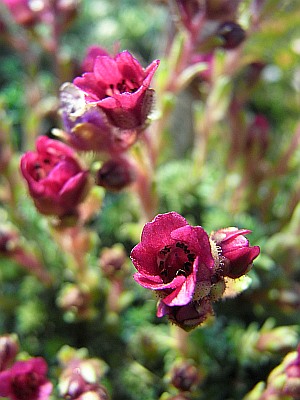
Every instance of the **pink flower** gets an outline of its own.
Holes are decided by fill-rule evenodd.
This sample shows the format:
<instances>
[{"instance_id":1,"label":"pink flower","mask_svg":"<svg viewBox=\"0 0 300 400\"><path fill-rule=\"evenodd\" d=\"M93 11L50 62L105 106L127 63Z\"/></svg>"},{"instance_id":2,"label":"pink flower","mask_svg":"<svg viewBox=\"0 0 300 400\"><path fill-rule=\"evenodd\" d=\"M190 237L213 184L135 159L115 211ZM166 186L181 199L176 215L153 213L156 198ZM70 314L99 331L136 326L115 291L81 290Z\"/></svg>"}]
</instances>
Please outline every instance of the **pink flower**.
<instances>
[{"instance_id":1,"label":"pink flower","mask_svg":"<svg viewBox=\"0 0 300 400\"><path fill-rule=\"evenodd\" d=\"M220 254L223 259L223 267L222 267L224 276L227 276L234 279L240 277L248 272L252 266L253 260L259 255L260 251L259 246L249 246L249 242L244 236L252 231L245 229L239 229L235 227L230 228L224 228L212 233L211 238L216 244L220 248L221 254Z\"/></svg>"},{"instance_id":2,"label":"pink flower","mask_svg":"<svg viewBox=\"0 0 300 400\"><path fill-rule=\"evenodd\" d=\"M112 124L122 129L133 129L143 126L147 118L152 106L154 91L149 88L152 78L159 64L158 60L154 61L144 70L139 63L128 51L124 51L114 58L107 56L98 56L94 63L93 72L88 72L77 78L72 82L85 93L85 99L87 103L94 103L103 110Z\"/></svg>"},{"instance_id":3,"label":"pink flower","mask_svg":"<svg viewBox=\"0 0 300 400\"><path fill-rule=\"evenodd\" d=\"M47 365L43 358L39 357L24 361L18 361L9 369L0 373L0 396L6 397L12 400L47 400L52 392L52 383L46 378L47 370Z\"/></svg>"},{"instance_id":4,"label":"pink flower","mask_svg":"<svg viewBox=\"0 0 300 400\"><path fill-rule=\"evenodd\" d=\"M168 315L171 320L184 328L193 327L202 322L211 310L211 306L202 300L209 294L211 287L211 279L214 273L215 262L211 252L209 237L202 227L198 226L194 227L190 226L184 218L175 212L157 215L152 222L146 224L143 230L140 243L134 247L131 253L131 259L138 272L133 276L137 283L146 288L156 291L161 299L158 308L157 316Z\"/></svg>"},{"instance_id":5,"label":"pink flower","mask_svg":"<svg viewBox=\"0 0 300 400\"><path fill-rule=\"evenodd\" d=\"M66 145L58 141L50 139L44 136L42 136L37 139L36 146L37 152L28 152L23 155L21 159L21 170L24 177L27 181L30 194L32 197L37 208L42 214L63 216L72 214L75 210L76 206L82 201L87 191L88 185L88 171L83 171L78 162L72 149Z\"/></svg>"}]
</instances>

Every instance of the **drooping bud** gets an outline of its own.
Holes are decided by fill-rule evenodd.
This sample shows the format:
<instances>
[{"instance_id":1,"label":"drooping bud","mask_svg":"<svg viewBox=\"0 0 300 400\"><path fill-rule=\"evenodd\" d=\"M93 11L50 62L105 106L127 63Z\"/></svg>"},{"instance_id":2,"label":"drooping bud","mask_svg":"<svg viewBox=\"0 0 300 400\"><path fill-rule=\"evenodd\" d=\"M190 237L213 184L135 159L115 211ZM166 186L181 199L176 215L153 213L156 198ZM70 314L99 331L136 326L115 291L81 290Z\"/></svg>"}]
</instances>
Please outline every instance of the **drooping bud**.
<instances>
[{"instance_id":1,"label":"drooping bud","mask_svg":"<svg viewBox=\"0 0 300 400\"><path fill-rule=\"evenodd\" d=\"M234 22L228 21L220 25L217 31L217 35L222 41L223 42L220 47L229 50L233 49L240 45L245 39L246 37L246 33L242 27L238 24Z\"/></svg>"},{"instance_id":2,"label":"drooping bud","mask_svg":"<svg viewBox=\"0 0 300 400\"><path fill-rule=\"evenodd\" d=\"M291 351L297 345L298 337L297 333L295 328L291 326L281 326L259 332L259 336L257 341L255 345L255 349L262 353L264 352L275 353L287 351Z\"/></svg>"},{"instance_id":3,"label":"drooping bud","mask_svg":"<svg viewBox=\"0 0 300 400\"><path fill-rule=\"evenodd\" d=\"M112 159L104 163L97 173L96 181L97 185L102 186L107 189L113 191L119 191L134 182L136 178L135 170L133 164L127 160L123 158L115 158L117 159Z\"/></svg>"}]
</instances>

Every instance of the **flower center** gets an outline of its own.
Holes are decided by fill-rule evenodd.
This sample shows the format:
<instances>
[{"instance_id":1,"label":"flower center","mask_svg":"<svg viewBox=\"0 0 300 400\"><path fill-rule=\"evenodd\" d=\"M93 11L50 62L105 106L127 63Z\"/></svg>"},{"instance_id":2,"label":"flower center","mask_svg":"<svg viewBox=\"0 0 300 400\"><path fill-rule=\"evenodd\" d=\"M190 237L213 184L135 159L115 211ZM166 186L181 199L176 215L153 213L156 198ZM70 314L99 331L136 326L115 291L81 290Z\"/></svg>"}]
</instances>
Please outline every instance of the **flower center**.
<instances>
[{"instance_id":1,"label":"flower center","mask_svg":"<svg viewBox=\"0 0 300 400\"><path fill-rule=\"evenodd\" d=\"M23 375L19 375L15 376L11 383L12 390L16 398L22 400L26 400L30 399L34 400L36 398L39 386L41 382L41 380L37 373L33 372L29 372L29 373Z\"/></svg>"},{"instance_id":2,"label":"flower center","mask_svg":"<svg viewBox=\"0 0 300 400\"><path fill-rule=\"evenodd\" d=\"M133 80L123 79L122 81L117 83L118 84L110 84L107 89L106 92L107 97L113 97L114 94L121 94L125 92L132 93L136 92L139 89L140 85L138 85L138 83Z\"/></svg>"},{"instance_id":3,"label":"flower center","mask_svg":"<svg viewBox=\"0 0 300 400\"><path fill-rule=\"evenodd\" d=\"M196 257L188 248L189 247L182 242L177 242L174 244L165 246L162 250L159 251L157 258L157 262L162 280L165 283L171 282L175 277L179 275L183 275L187 277L192 271L194 261Z\"/></svg>"},{"instance_id":4,"label":"flower center","mask_svg":"<svg viewBox=\"0 0 300 400\"><path fill-rule=\"evenodd\" d=\"M50 158L46 155L42 157L41 157L34 163L33 168L33 172L32 176L37 182L47 177L50 172L63 158L63 156L53 155L52 154Z\"/></svg>"}]
</instances>

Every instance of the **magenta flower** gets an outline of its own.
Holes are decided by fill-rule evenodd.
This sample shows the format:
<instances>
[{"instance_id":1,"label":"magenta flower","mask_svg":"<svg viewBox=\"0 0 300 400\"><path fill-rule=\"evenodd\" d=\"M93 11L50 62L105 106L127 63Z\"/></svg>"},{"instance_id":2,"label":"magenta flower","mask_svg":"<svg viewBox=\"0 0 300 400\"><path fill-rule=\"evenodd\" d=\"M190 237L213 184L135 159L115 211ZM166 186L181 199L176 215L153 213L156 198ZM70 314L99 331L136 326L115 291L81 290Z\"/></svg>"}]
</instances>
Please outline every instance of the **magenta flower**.
<instances>
[{"instance_id":1,"label":"magenta flower","mask_svg":"<svg viewBox=\"0 0 300 400\"><path fill-rule=\"evenodd\" d=\"M76 158L74 151L66 145L58 141L50 139L44 136L42 136L37 139L36 146L37 152L27 152L22 156L20 165L22 173L28 184L29 191L37 208L42 214L63 216L73 214L76 207L84 198L88 188L88 171L83 171Z\"/></svg>"},{"instance_id":2,"label":"magenta flower","mask_svg":"<svg viewBox=\"0 0 300 400\"><path fill-rule=\"evenodd\" d=\"M47 400L52 392L52 383L46 378L47 370L47 365L43 358L37 357L38 358L33 358L26 361L18 361L9 369L0 373L0 396L6 397L12 400Z\"/></svg>"},{"instance_id":3,"label":"magenta flower","mask_svg":"<svg viewBox=\"0 0 300 400\"><path fill-rule=\"evenodd\" d=\"M249 242L244 236L252 231L245 229L239 229L235 227L225 228L212 233L211 238L221 250L222 266L224 276L227 276L234 279L240 277L248 272L252 266L253 260L259 255L260 251L259 246L249 246Z\"/></svg>"},{"instance_id":4,"label":"magenta flower","mask_svg":"<svg viewBox=\"0 0 300 400\"><path fill-rule=\"evenodd\" d=\"M149 88L153 76L159 64L158 60L154 61L144 70L139 63L128 51L124 51L114 58L107 56L98 56L94 63L93 72L88 72L77 78L72 82L85 93L85 99L87 103L94 103L103 110L112 124L122 129L132 129L139 128L143 126L151 110L153 99L153 90Z\"/></svg>"},{"instance_id":5,"label":"magenta flower","mask_svg":"<svg viewBox=\"0 0 300 400\"><path fill-rule=\"evenodd\" d=\"M201 226L191 227L184 218L175 212L170 213L158 215L152 222L146 224L143 230L140 243L134 247L131 253L131 259L138 272L133 276L137 283L146 288L156 291L161 299L158 308L157 316L168 315L171 320L184 328L196 326L206 318L207 314L211 311L211 307L201 300L210 293L212 275L216 273L214 269L215 263L212 254L208 235Z\"/></svg>"}]
</instances>

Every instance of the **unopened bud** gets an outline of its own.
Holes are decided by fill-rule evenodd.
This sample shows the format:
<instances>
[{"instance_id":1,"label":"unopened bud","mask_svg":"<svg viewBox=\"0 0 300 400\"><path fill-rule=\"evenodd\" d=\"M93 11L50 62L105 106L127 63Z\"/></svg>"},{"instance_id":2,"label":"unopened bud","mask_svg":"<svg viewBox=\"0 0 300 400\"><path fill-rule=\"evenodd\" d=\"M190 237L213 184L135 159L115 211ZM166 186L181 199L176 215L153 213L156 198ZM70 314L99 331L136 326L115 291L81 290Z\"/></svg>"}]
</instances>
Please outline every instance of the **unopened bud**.
<instances>
[{"instance_id":1,"label":"unopened bud","mask_svg":"<svg viewBox=\"0 0 300 400\"><path fill-rule=\"evenodd\" d=\"M128 161L124 159L119 158L117 159L112 159L104 163L100 169L97 173L96 181L97 185L102 186L107 189L113 191L117 191L121 190L135 181L136 175L133 165Z\"/></svg>"},{"instance_id":2,"label":"unopened bud","mask_svg":"<svg viewBox=\"0 0 300 400\"><path fill-rule=\"evenodd\" d=\"M77 285L70 284L65 286L59 296L58 301L58 305L65 311L71 313L74 317L79 318L84 318L89 316L91 301L90 295L88 291L82 288Z\"/></svg>"},{"instance_id":3,"label":"unopened bud","mask_svg":"<svg viewBox=\"0 0 300 400\"><path fill-rule=\"evenodd\" d=\"M183 361L183 362L177 365L172 369L171 374L171 381L172 385L176 387L179 390L184 392L186 391L190 391L199 383L200 379L200 374L198 369L194 365L187 361Z\"/></svg>"},{"instance_id":4,"label":"unopened bud","mask_svg":"<svg viewBox=\"0 0 300 400\"><path fill-rule=\"evenodd\" d=\"M261 332L255 347L259 352L270 352L275 353L273 352L288 351L294 349L297 344L298 339L298 335L295 328L287 326L285 327L277 327L265 332Z\"/></svg>"},{"instance_id":5,"label":"unopened bud","mask_svg":"<svg viewBox=\"0 0 300 400\"><path fill-rule=\"evenodd\" d=\"M99 262L102 269L102 270L106 276L113 276L121 270L127 258L126 253L122 245L115 245L111 248L104 248L101 253Z\"/></svg>"},{"instance_id":6,"label":"unopened bud","mask_svg":"<svg viewBox=\"0 0 300 400\"><path fill-rule=\"evenodd\" d=\"M15 247L17 238L17 234L13 232L5 231L0 231L0 254L3 255L9 255Z\"/></svg>"},{"instance_id":7,"label":"unopened bud","mask_svg":"<svg viewBox=\"0 0 300 400\"><path fill-rule=\"evenodd\" d=\"M221 47L228 50L233 49L240 45L245 39L246 38L246 34L243 28L239 25L234 22L223 22L225 23L221 24L217 31L217 35L223 42L221 45Z\"/></svg>"}]
</instances>

